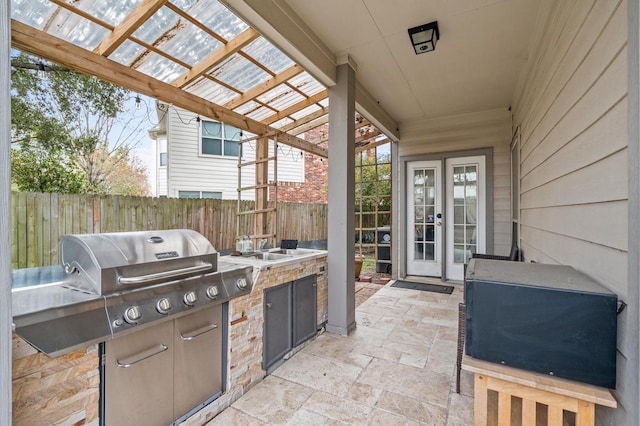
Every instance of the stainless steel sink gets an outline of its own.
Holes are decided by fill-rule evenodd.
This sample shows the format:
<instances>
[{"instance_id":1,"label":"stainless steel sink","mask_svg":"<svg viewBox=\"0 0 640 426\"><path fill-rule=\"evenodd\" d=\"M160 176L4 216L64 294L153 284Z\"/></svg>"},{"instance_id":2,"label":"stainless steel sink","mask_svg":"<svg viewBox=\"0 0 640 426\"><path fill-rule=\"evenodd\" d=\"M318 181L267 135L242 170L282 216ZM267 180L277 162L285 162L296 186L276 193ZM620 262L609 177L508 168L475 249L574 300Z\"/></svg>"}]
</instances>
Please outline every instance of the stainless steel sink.
<instances>
[{"instance_id":1,"label":"stainless steel sink","mask_svg":"<svg viewBox=\"0 0 640 426\"><path fill-rule=\"evenodd\" d=\"M292 256L307 254L309 253L301 250L293 249L274 249L276 250L272 250L268 253L280 254Z\"/></svg>"},{"instance_id":2,"label":"stainless steel sink","mask_svg":"<svg viewBox=\"0 0 640 426\"><path fill-rule=\"evenodd\" d=\"M259 252L254 254L250 256L253 257L259 260L279 260L292 258L294 256L276 252Z\"/></svg>"}]
</instances>

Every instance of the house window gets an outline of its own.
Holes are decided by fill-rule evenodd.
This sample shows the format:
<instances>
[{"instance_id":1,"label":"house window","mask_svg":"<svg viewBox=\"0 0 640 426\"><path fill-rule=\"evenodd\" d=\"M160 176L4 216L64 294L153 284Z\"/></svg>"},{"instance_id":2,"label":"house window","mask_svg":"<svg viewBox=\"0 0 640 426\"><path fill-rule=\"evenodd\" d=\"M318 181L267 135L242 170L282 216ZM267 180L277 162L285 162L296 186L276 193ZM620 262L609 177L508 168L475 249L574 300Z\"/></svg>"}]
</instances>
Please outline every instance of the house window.
<instances>
[{"instance_id":1,"label":"house window","mask_svg":"<svg viewBox=\"0 0 640 426\"><path fill-rule=\"evenodd\" d=\"M201 153L204 155L215 155L237 157L239 156L239 143L241 131L234 127L223 123L203 120L201 123Z\"/></svg>"},{"instance_id":2,"label":"house window","mask_svg":"<svg viewBox=\"0 0 640 426\"><path fill-rule=\"evenodd\" d=\"M222 199L222 192L206 191L178 191L179 198L205 199Z\"/></svg>"},{"instance_id":3,"label":"house window","mask_svg":"<svg viewBox=\"0 0 640 426\"><path fill-rule=\"evenodd\" d=\"M158 141L159 163L159 167L166 167L167 165L167 160L168 156L167 151L167 143L166 139L162 138L159 138Z\"/></svg>"}]
</instances>

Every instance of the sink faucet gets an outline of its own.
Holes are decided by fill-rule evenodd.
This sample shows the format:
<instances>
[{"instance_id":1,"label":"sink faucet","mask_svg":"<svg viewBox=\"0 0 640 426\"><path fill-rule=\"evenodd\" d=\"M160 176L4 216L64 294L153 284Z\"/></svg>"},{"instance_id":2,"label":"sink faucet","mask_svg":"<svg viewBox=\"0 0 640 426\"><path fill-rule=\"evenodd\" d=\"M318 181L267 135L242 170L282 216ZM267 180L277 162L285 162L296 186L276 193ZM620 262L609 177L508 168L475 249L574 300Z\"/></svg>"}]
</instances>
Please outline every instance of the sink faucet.
<instances>
[{"instance_id":1,"label":"sink faucet","mask_svg":"<svg viewBox=\"0 0 640 426\"><path fill-rule=\"evenodd\" d=\"M263 239L259 241L259 243L258 247L259 251L264 251L264 248L268 241L267 239Z\"/></svg>"}]
</instances>

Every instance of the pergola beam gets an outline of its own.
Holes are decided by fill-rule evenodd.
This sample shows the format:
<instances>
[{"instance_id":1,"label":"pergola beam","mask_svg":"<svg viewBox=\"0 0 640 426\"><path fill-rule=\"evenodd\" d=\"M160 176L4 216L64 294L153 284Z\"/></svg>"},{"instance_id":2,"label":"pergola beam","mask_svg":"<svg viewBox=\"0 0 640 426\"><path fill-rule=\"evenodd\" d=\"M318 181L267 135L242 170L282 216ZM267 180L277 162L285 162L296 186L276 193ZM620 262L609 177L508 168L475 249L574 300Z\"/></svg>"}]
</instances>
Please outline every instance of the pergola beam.
<instances>
[{"instance_id":1,"label":"pergola beam","mask_svg":"<svg viewBox=\"0 0 640 426\"><path fill-rule=\"evenodd\" d=\"M314 120L328 114L328 107L324 107L319 110L292 122L284 126L280 127L280 131L288 132ZM292 132L293 134L297 134L296 132Z\"/></svg>"},{"instance_id":2,"label":"pergola beam","mask_svg":"<svg viewBox=\"0 0 640 426\"><path fill-rule=\"evenodd\" d=\"M240 96L233 99L225 104L224 107L232 110L241 105L252 100L279 85L285 82L291 78L303 72L304 71L299 65L296 64L278 74L266 81L256 86L244 93Z\"/></svg>"},{"instance_id":3,"label":"pergola beam","mask_svg":"<svg viewBox=\"0 0 640 426\"><path fill-rule=\"evenodd\" d=\"M324 90L318 93L279 112L262 120L262 123L267 124L271 124L279 120L297 112L315 103L317 103L327 98L328 96L328 90Z\"/></svg>"},{"instance_id":4,"label":"pergola beam","mask_svg":"<svg viewBox=\"0 0 640 426\"><path fill-rule=\"evenodd\" d=\"M195 66L175 80L171 85L181 88L194 81L216 65L220 63L232 55L236 53L256 39L261 35L250 27L240 34L199 62Z\"/></svg>"},{"instance_id":5,"label":"pergola beam","mask_svg":"<svg viewBox=\"0 0 640 426\"><path fill-rule=\"evenodd\" d=\"M94 52L100 55L107 57L114 51L149 18L159 10L169 0L143 0L108 36L95 48Z\"/></svg>"},{"instance_id":6,"label":"pergola beam","mask_svg":"<svg viewBox=\"0 0 640 426\"><path fill-rule=\"evenodd\" d=\"M138 71L117 63L97 54L33 28L18 21L11 20L11 34L12 46L16 49L36 55L85 74L92 75L120 86L186 109L206 117L212 118L257 135L276 134L279 142L325 158L329 157L326 149L313 145L308 142L232 111L169 84L150 77Z\"/></svg>"}]
</instances>

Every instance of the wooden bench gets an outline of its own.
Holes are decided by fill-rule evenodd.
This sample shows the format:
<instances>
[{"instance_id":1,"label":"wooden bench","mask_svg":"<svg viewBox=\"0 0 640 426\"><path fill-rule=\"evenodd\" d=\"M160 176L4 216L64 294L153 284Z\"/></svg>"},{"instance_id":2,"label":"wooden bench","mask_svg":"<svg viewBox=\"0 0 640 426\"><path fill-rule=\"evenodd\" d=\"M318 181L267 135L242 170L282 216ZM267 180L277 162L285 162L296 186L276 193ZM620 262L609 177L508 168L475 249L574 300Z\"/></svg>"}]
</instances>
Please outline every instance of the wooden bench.
<instances>
[{"instance_id":1,"label":"wooden bench","mask_svg":"<svg viewBox=\"0 0 640 426\"><path fill-rule=\"evenodd\" d=\"M542 425L561 426L568 424L579 426L593 426L595 421L595 404L615 408L618 404L608 389L542 374L509 367L464 356L461 369L474 373L474 426L496 425L501 426L521 425L526 426Z\"/></svg>"}]
</instances>

